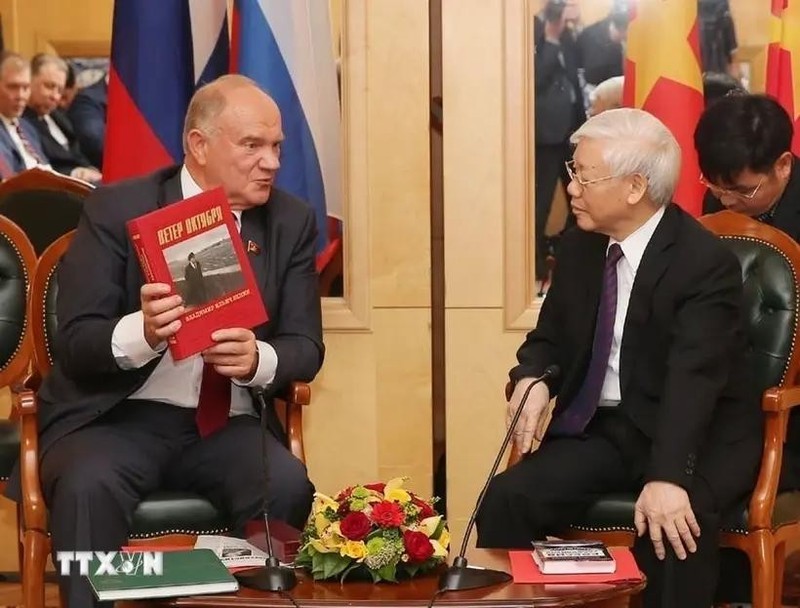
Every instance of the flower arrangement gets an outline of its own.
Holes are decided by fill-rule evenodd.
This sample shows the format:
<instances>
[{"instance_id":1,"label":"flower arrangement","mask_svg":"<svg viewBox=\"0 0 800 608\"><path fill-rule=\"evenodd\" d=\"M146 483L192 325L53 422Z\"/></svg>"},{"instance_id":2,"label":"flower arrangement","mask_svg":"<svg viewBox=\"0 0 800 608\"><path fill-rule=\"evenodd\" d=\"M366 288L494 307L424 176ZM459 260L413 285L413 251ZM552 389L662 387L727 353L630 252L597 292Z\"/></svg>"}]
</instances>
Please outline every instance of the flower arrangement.
<instances>
[{"instance_id":1,"label":"flower arrangement","mask_svg":"<svg viewBox=\"0 0 800 608\"><path fill-rule=\"evenodd\" d=\"M302 544L295 563L310 570L315 580L338 578L343 581L350 575L370 576L374 582L395 581L402 576L412 577L419 573L430 571L446 560L450 537L445 521L434 509L435 499L424 500L402 487L408 478L395 478L386 483L365 484L346 488L334 498L316 492L310 516L302 535Z\"/></svg>"}]
</instances>

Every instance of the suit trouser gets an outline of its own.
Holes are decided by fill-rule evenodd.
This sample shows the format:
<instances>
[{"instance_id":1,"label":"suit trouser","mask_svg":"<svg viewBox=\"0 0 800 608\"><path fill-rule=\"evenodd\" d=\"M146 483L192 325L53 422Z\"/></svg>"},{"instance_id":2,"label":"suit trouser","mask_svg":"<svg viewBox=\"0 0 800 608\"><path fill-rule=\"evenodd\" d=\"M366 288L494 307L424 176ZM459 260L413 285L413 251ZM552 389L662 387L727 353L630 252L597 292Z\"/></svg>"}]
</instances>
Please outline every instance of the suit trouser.
<instances>
[{"instance_id":1,"label":"suit trouser","mask_svg":"<svg viewBox=\"0 0 800 608\"><path fill-rule=\"evenodd\" d=\"M532 540L561 533L584 515L589 505L602 495L618 491L639 491L651 444L620 411L601 409L590 424L583 438L547 438L538 450L493 479L477 519L478 546L489 548L529 548ZM658 561L647 533L635 542L634 551L637 562L648 579L643 601L647 608L708 608L712 603L718 568L718 536L719 516L707 483L696 474L689 495L693 511L703 532L697 541L697 551L685 560L678 560L668 542L666 560Z\"/></svg>"},{"instance_id":2,"label":"suit trouser","mask_svg":"<svg viewBox=\"0 0 800 608\"><path fill-rule=\"evenodd\" d=\"M259 420L251 416L233 416L223 429L202 440L198 436L194 418L195 410L149 401L125 401L95 422L58 440L43 456L40 467L43 490L49 509L53 551L116 551L126 543L134 511L144 497L157 490L191 491L205 496L229 517L234 529L259 516L262 510L265 483L262 456L262 437ZM307 477L305 467L273 435L267 434L270 490L269 506L271 515L301 529L310 510L314 489ZM61 584L70 608L97 605L87 581L79 577L75 567L70 577L62 577Z\"/></svg>"},{"instance_id":3,"label":"suit trouser","mask_svg":"<svg viewBox=\"0 0 800 608\"><path fill-rule=\"evenodd\" d=\"M536 250L536 280L543 280L546 276L546 258L548 253L545 235L547 223L552 207L552 203L559 177L562 179L562 184L565 189L568 184L568 176L564 163L570 159L570 145L566 142L562 144L550 145L536 145L535 152L535 228Z\"/></svg>"}]
</instances>

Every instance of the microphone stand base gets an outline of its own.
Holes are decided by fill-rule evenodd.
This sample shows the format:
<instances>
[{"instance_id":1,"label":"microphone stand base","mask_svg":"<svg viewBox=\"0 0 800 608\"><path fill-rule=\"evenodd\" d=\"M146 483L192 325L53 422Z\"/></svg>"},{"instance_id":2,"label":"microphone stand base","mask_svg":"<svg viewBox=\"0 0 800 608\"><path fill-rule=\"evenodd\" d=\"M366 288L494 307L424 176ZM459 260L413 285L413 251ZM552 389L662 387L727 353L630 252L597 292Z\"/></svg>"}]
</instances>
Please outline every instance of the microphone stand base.
<instances>
[{"instance_id":1,"label":"microphone stand base","mask_svg":"<svg viewBox=\"0 0 800 608\"><path fill-rule=\"evenodd\" d=\"M270 563L270 559L264 567L243 571L233 575L241 585L248 588L264 591L288 591L295 587L298 581L295 573L292 569L278 565L276 558L274 564Z\"/></svg>"},{"instance_id":2,"label":"microphone stand base","mask_svg":"<svg viewBox=\"0 0 800 608\"><path fill-rule=\"evenodd\" d=\"M461 566L453 565L439 577L439 591L455 591L472 589L498 585L511 581L512 577L508 573L496 570L475 568L470 568L465 565Z\"/></svg>"}]
</instances>

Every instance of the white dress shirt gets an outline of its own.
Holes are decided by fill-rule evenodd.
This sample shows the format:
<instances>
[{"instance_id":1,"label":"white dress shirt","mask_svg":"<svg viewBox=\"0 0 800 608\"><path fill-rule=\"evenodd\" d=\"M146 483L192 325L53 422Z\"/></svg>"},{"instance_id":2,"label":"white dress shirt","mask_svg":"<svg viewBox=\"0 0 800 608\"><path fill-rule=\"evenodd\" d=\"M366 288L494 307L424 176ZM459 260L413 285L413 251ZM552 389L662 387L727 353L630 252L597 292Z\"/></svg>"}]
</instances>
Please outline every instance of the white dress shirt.
<instances>
[{"instance_id":1,"label":"white dress shirt","mask_svg":"<svg viewBox=\"0 0 800 608\"><path fill-rule=\"evenodd\" d=\"M201 356L197 355L175 362L167 350L153 372L142 387L131 395L129 399L146 399L188 408L196 408L198 403L204 363ZM120 369L134 369L142 367L166 349L166 343L160 343L154 351L144 338L143 313L139 311L121 317L112 334L112 352ZM266 386L274 380L278 362L277 353L271 345L262 341L257 341L259 362L256 373L251 382L245 383L234 380L231 386L231 406L230 415L254 414L251 397L247 387ZM182 194L184 199L202 192L184 165L180 174ZM234 211L237 226L240 226L241 212Z\"/></svg>"},{"instance_id":2,"label":"white dress shirt","mask_svg":"<svg viewBox=\"0 0 800 608\"><path fill-rule=\"evenodd\" d=\"M4 116L0 116L4 126L21 156L26 170L38 166L49 166L48 164L40 162L31 154L27 150L17 130L17 124L19 123L19 119L15 119L11 120Z\"/></svg>"},{"instance_id":3,"label":"white dress shirt","mask_svg":"<svg viewBox=\"0 0 800 608\"><path fill-rule=\"evenodd\" d=\"M69 148L69 143L68 139L56 122L52 118L50 114L45 114L42 118L48 128L48 130L52 137L64 148L68 150Z\"/></svg>"},{"instance_id":4,"label":"white dress shirt","mask_svg":"<svg viewBox=\"0 0 800 608\"><path fill-rule=\"evenodd\" d=\"M623 255L617 263L617 303L612 342L608 365L601 393L601 402L606 401L617 402L621 401L621 391L619 378L620 356L623 333L629 302L637 271L646 248L663 216L665 210L662 206L640 227L621 242L610 238L609 247L614 243L618 243L622 249Z\"/></svg>"}]
</instances>

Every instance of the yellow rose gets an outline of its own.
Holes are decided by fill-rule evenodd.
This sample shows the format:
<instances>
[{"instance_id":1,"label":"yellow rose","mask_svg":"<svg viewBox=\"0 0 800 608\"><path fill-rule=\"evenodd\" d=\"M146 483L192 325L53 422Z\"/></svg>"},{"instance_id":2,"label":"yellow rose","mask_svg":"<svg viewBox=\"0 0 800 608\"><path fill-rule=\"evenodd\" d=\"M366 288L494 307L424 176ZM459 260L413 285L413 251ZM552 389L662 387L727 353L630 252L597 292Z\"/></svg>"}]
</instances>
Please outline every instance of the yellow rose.
<instances>
[{"instance_id":1,"label":"yellow rose","mask_svg":"<svg viewBox=\"0 0 800 608\"><path fill-rule=\"evenodd\" d=\"M434 549L433 557L446 557L448 552L446 548L442 546L439 541L435 540L430 540L431 543Z\"/></svg>"},{"instance_id":2,"label":"yellow rose","mask_svg":"<svg viewBox=\"0 0 800 608\"><path fill-rule=\"evenodd\" d=\"M406 481L408 481L409 477L406 476L394 478L388 481L385 486L384 491L384 496L388 496L390 492L396 489L401 489Z\"/></svg>"},{"instance_id":3,"label":"yellow rose","mask_svg":"<svg viewBox=\"0 0 800 608\"><path fill-rule=\"evenodd\" d=\"M402 504L408 503L411 499L409 493L401 488L394 488L385 492L385 500L389 501L393 501Z\"/></svg>"},{"instance_id":4,"label":"yellow rose","mask_svg":"<svg viewBox=\"0 0 800 608\"><path fill-rule=\"evenodd\" d=\"M367 553L366 546L363 541L354 541L348 540L340 549L340 555L354 559L358 562L362 562Z\"/></svg>"},{"instance_id":5,"label":"yellow rose","mask_svg":"<svg viewBox=\"0 0 800 608\"><path fill-rule=\"evenodd\" d=\"M318 536L322 536L330 524L331 522L327 519L323 513L317 513L314 517L314 523L316 531Z\"/></svg>"}]
</instances>

